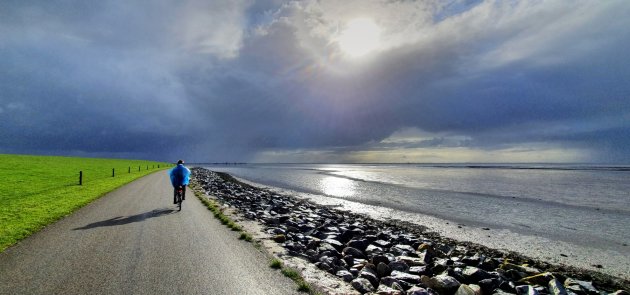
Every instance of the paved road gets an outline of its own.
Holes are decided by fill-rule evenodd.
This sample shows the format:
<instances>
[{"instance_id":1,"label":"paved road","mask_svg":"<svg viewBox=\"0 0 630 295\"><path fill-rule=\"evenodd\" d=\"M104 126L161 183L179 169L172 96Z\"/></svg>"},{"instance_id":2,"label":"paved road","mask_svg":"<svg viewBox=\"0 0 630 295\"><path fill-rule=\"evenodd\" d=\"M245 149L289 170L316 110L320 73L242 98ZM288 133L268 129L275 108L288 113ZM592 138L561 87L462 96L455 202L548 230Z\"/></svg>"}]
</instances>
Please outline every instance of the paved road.
<instances>
[{"instance_id":1,"label":"paved road","mask_svg":"<svg viewBox=\"0 0 630 295\"><path fill-rule=\"evenodd\" d=\"M0 294L295 294L296 287L293 282L268 266L268 260L249 243L239 240L237 234L222 226L190 191L182 212L178 212L172 202L172 190L165 172L158 172L138 180L107 195L0 254Z\"/></svg>"}]
</instances>

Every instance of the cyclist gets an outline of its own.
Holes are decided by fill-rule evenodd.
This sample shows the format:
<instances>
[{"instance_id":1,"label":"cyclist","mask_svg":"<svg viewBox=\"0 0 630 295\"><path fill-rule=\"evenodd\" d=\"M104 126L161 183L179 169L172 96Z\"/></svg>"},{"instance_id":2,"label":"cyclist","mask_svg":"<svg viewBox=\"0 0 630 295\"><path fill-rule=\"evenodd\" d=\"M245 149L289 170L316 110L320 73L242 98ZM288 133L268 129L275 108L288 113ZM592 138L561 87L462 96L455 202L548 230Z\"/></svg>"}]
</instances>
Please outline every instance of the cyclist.
<instances>
[{"instance_id":1,"label":"cyclist","mask_svg":"<svg viewBox=\"0 0 630 295\"><path fill-rule=\"evenodd\" d=\"M189 183L190 170L184 166L184 161L178 159L177 166L170 170L169 173L171 182L174 189L174 204L178 203L177 202L176 197L178 187L182 185L183 189L182 200L185 200L186 187Z\"/></svg>"}]
</instances>

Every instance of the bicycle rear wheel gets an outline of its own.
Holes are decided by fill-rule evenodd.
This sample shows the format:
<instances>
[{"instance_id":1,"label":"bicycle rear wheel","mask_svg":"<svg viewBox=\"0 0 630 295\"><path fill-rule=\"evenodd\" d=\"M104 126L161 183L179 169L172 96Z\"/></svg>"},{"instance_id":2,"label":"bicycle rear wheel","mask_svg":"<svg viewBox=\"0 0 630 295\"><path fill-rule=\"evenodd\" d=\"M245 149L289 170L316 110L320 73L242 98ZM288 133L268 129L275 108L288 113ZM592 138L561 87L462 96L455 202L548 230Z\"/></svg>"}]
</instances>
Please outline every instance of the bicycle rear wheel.
<instances>
[{"instance_id":1,"label":"bicycle rear wheel","mask_svg":"<svg viewBox=\"0 0 630 295\"><path fill-rule=\"evenodd\" d=\"M181 211L182 207L182 191L178 191L178 210Z\"/></svg>"},{"instance_id":2,"label":"bicycle rear wheel","mask_svg":"<svg viewBox=\"0 0 630 295\"><path fill-rule=\"evenodd\" d=\"M178 189L176 193L176 201L178 208L179 211L181 211L182 205L183 191L182 189Z\"/></svg>"}]
</instances>

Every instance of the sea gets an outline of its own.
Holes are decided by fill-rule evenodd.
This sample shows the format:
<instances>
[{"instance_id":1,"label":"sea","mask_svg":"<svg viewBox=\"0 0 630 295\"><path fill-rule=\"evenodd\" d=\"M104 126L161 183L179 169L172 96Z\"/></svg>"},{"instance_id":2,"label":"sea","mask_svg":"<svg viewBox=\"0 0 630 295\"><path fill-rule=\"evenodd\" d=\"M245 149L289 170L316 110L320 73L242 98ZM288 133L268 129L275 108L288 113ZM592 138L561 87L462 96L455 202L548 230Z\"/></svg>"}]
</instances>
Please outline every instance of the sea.
<instances>
[{"instance_id":1,"label":"sea","mask_svg":"<svg viewBox=\"0 0 630 295\"><path fill-rule=\"evenodd\" d=\"M561 164L258 164L229 165L200 165L213 171L226 172L243 181L281 193L303 198L319 204L335 206L339 209L367 215L377 219L395 219L422 225L449 238L477 243L496 249L518 252L531 257L559 264L565 264L599 271L630 279L630 166L609 165Z\"/></svg>"}]
</instances>

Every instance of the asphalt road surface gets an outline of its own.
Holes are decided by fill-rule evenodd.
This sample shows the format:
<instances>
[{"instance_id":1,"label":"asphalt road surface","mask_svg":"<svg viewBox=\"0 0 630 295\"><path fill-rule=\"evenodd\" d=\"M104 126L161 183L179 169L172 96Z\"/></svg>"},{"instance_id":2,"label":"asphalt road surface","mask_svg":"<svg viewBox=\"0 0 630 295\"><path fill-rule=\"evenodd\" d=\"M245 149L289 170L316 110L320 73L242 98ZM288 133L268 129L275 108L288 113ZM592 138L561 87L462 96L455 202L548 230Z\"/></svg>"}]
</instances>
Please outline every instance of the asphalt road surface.
<instances>
[{"instance_id":1,"label":"asphalt road surface","mask_svg":"<svg viewBox=\"0 0 630 295\"><path fill-rule=\"evenodd\" d=\"M105 196L17 244L0 254L0 294L297 294L296 285L277 271L270 268L268 259L254 248L252 244L238 239L238 234L221 225L189 190L181 212L172 203L172 190L166 172L162 171L142 178Z\"/></svg>"}]
</instances>

